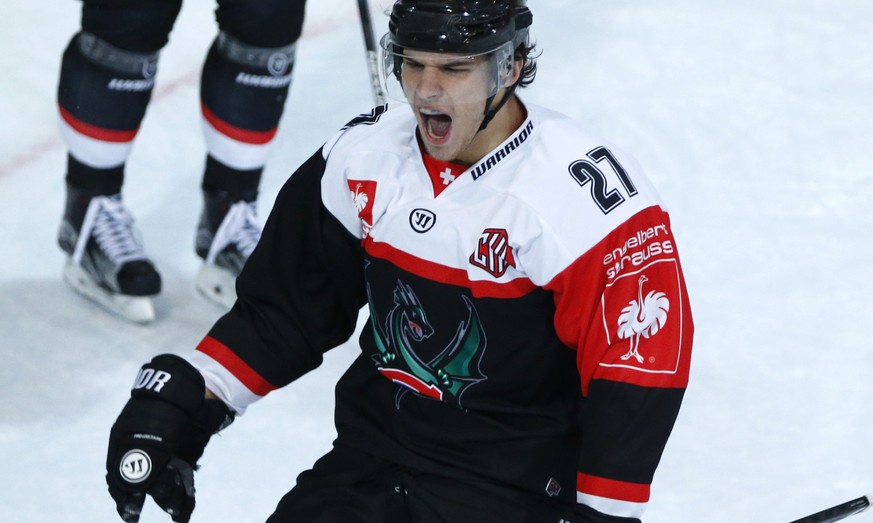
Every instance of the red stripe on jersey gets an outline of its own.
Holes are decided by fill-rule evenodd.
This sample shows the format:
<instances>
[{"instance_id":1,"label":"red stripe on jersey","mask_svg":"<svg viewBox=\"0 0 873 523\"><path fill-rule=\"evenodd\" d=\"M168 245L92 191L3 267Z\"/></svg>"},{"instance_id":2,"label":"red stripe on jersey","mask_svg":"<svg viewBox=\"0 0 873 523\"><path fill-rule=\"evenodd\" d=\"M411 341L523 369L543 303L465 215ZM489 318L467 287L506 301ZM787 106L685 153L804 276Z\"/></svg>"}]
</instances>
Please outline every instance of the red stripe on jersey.
<instances>
[{"instance_id":1,"label":"red stripe on jersey","mask_svg":"<svg viewBox=\"0 0 873 523\"><path fill-rule=\"evenodd\" d=\"M374 241L369 237L364 240L364 246L367 253L373 256L390 262L402 269L418 276L443 283L465 287L470 289L475 298L515 298L526 295L537 288L528 278L518 278L505 283L501 283L490 281L474 281L469 279L467 271L438 264L412 255L395 248L386 243Z\"/></svg>"},{"instance_id":2,"label":"red stripe on jersey","mask_svg":"<svg viewBox=\"0 0 873 523\"><path fill-rule=\"evenodd\" d=\"M241 128L232 125L213 114L204 104L200 104L203 117L208 121L210 125L220 133L236 141L253 145L263 145L271 142L277 132L277 127L267 131L254 131Z\"/></svg>"},{"instance_id":3,"label":"red stripe on jersey","mask_svg":"<svg viewBox=\"0 0 873 523\"><path fill-rule=\"evenodd\" d=\"M202 352L210 357L226 369L253 393L261 397L265 396L270 392L279 388L268 382L236 355L225 345L219 341L209 336L207 336L201 341L196 350Z\"/></svg>"},{"instance_id":4,"label":"red stripe on jersey","mask_svg":"<svg viewBox=\"0 0 873 523\"><path fill-rule=\"evenodd\" d=\"M650 497L650 485L614 480L586 474L579 472L577 475L577 491L586 494L612 499L637 503L645 503L649 501Z\"/></svg>"},{"instance_id":5,"label":"red stripe on jersey","mask_svg":"<svg viewBox=\"0 0 873 523\"><path fill-rule=\"evenodd\" d=\"M127 143L133 141L138 131L138 128L131 130L112 130L99 127L92 125L77 119L68 111L59 105L59 109L61 117L67 124L77 132L90 138L105 142L122 143Z\"/></svg>"},{"instance_id":6,"label":"red stripe on jersey","mask_svg":"<svg viewBox=\"0 0 873 523\"><path fill-rule=\"evenodd\" d=\"M693 325L687 293L667 213L656 205L643 210L630 218L556 276L545 288L554 291L556 304L555 325L559 338L570 347L577 349L577 363L582 379L582 392L587 395L589 383L596 378L648 387L671 388L684 388L688 382Z\"/></svg>"}]
</instances>

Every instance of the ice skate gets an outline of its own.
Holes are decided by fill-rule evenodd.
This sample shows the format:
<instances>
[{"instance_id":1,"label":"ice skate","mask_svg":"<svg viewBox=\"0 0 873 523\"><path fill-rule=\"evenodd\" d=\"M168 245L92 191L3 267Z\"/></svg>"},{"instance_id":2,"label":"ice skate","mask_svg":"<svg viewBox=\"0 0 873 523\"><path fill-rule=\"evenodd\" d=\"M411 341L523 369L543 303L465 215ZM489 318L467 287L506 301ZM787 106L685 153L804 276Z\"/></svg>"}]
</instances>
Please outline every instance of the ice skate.
<instances>
[{"instance_id":1,"label":"ice skate","mask_svg":"<svg viewBox=\"0 0 873 523\"><path fill-rule=\"evenodd\" d=\"M160 276L146 256L133 224L133 219L122 203L120 194L108 196L92 195L72 187L68 187L67 205L58 236L58 244L69 256L63 271L65 281L76 291L129 321L147 323L153 320L155 315L151 297L159 293L161 286Z\"/></svg>"},{"instance_id":2,"label":"ice skate","mask_svg":"<svg viewBox=\"0 0 873 523\"><path fill-rule=\"evenodd\" d=\"M257 220L255 202L242 200L233 202L227 194L220 191L204 190L205 203L198 227L196 239L196 252L205 261L196 279L196 287L206 298L226 308L230 308L236 300L235 282L246 261L251 254L260 238L261 227Z\"/></svg>"}]
</instances>

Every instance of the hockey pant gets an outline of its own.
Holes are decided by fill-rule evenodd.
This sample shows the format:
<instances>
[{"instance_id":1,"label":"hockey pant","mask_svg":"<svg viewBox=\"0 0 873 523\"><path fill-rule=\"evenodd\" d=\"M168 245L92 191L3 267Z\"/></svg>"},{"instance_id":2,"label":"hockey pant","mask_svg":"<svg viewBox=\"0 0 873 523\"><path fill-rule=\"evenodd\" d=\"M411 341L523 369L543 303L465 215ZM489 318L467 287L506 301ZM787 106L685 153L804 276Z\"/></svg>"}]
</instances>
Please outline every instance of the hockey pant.
<instances>
[{"instance_id":1,"label":"hockey pant","mask_svg":"<svg viewBox=\"0 0 873 523\"><path fill-rule=\"evenodd\" d=\"M337 446L316 462L312 469L302 473L297 480L297 485L283 497L267 523L334 523L339 521L350 523L557 523L567 507L556 499L517 490L484 481L461 480L420 473L347 447Z\"/></svg>"},{"instance_id":2,"label":"hockey pant","mask_svg":"<svg viewBox=\"0 0 873 523\"><path fill-rule=\"evenodd\" d=\"M123 169L152 95L160 50L165 46L181 7L181 0L83 0L82 30L72 38L63 55L58 93L61 132L69 151L68 181L80 187L106 186L98 192L110 193L120 188ZM212 183L205 179L205 184L220 186L239 182L238 173L246 174L244 185L257 185L281 116L290 85L295 53L295 43L301 33L305 2L301 0L218 0L216 14L219 32L206 57L201 80L201 111L207 147L207 173L214 172Z\"/></svg>"}]
</instances>

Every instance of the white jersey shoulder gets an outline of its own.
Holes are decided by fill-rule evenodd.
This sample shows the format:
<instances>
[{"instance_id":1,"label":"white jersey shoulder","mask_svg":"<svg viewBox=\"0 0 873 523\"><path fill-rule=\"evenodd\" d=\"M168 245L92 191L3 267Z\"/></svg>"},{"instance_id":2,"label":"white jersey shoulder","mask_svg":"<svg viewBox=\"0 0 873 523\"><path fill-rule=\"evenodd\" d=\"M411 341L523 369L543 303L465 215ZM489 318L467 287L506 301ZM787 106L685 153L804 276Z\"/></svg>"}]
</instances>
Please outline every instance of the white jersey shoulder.
<instances>
[{"instance_id":1,"label":"white jersey shoulder","mask_svg":"<svg viewBox=\"0 0 873 523\"><path fill-rule=\"evenodd\" d=\"M352 120L322 148L326 162L325 173L322 179L322 196L324 204L346 227L351 232L359 236L363 234L360 217L363 210L364 200L373 199L375 195L361 192L376 184L384 186L383 181L388 178L396 178L418 149L415 140L416 121L407 104L389 104L375 108L369 113L360 115Z\"/></svg>"},{"instance_id":2,"label":"white jersey shoulder","mask_svg":"<svg viewBox=\"0 0 873 523\"><path fill-rule=\"evenodd\" d=\"M589 132L576 121L560 113L533 105L527 105L534 130L523 170L512 183L512 190L537 212L554 217L545 221L559 226L563 222L561 217L583 219L589 224L600 223L610 228L647 207L660 204L660 198L636 160L619 147Z\"/></svg>"},{"instance_id":3,"label":"white jersey shoulder","mask_svg":"<svg viewBox=\"0 0 873 523\"><path fill-rule=\"evenodd\" d=\"M649 207L661 205L661 200L637 162L619 147L589 132L578 122L560 113L532 104L527 104L530 133L517 160L498 167L508 171L483 176L482 181L507 194L506 205L511 211L520 260L528 277L539 284L544 284L634 215Z\"/></svg>"},{"instance_id":4,"label":"white jersey shoulder","mask_svg":"<svg viewBox=\"0 0 873 523\"><path fill-rule=\"evenodd\" d=\"M578 123L562 114L527 103L528 116L521 126L483 158L471 166L435 199L415 136L416 121L407 105L375 110L373 114L358 117L325 146L326 168L322 183L322 196L326 207L354 234L388 243L419 258L469 272L470 279L490 279L495 276L470 264L470 256L487 236L496 231L508 239L516 264L506 271L493 271L501 283L523 276L542 286L636 213L661 202L635 160L620 149L588 132ZM414 227L413 220L435 217L435 226L424 231L424 222Z\"/></svg>"}]
</instances>

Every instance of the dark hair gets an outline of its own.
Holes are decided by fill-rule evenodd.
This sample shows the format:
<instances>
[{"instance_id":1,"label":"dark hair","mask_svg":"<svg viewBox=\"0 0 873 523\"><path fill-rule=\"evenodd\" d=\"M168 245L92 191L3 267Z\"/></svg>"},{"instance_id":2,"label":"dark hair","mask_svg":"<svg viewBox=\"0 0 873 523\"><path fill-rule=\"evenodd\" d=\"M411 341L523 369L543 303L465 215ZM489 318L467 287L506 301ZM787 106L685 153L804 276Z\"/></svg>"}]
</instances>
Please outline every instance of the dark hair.
<instances>
[{"instance_id":1,"label":"dark hair","mask_svg":"<svg viewBox=\"0 0 873 523\"><path fill-rule=\"evenodd\" d=\"M517 60L522 60L523 65L520 77L517 83L517 88L524 88L532 84L535 78L537 70L537 66L536 59L542 54L536 51L536 45L532 43L523 43L516 48L514 58Z\"/></svg>"}]
</instances>

